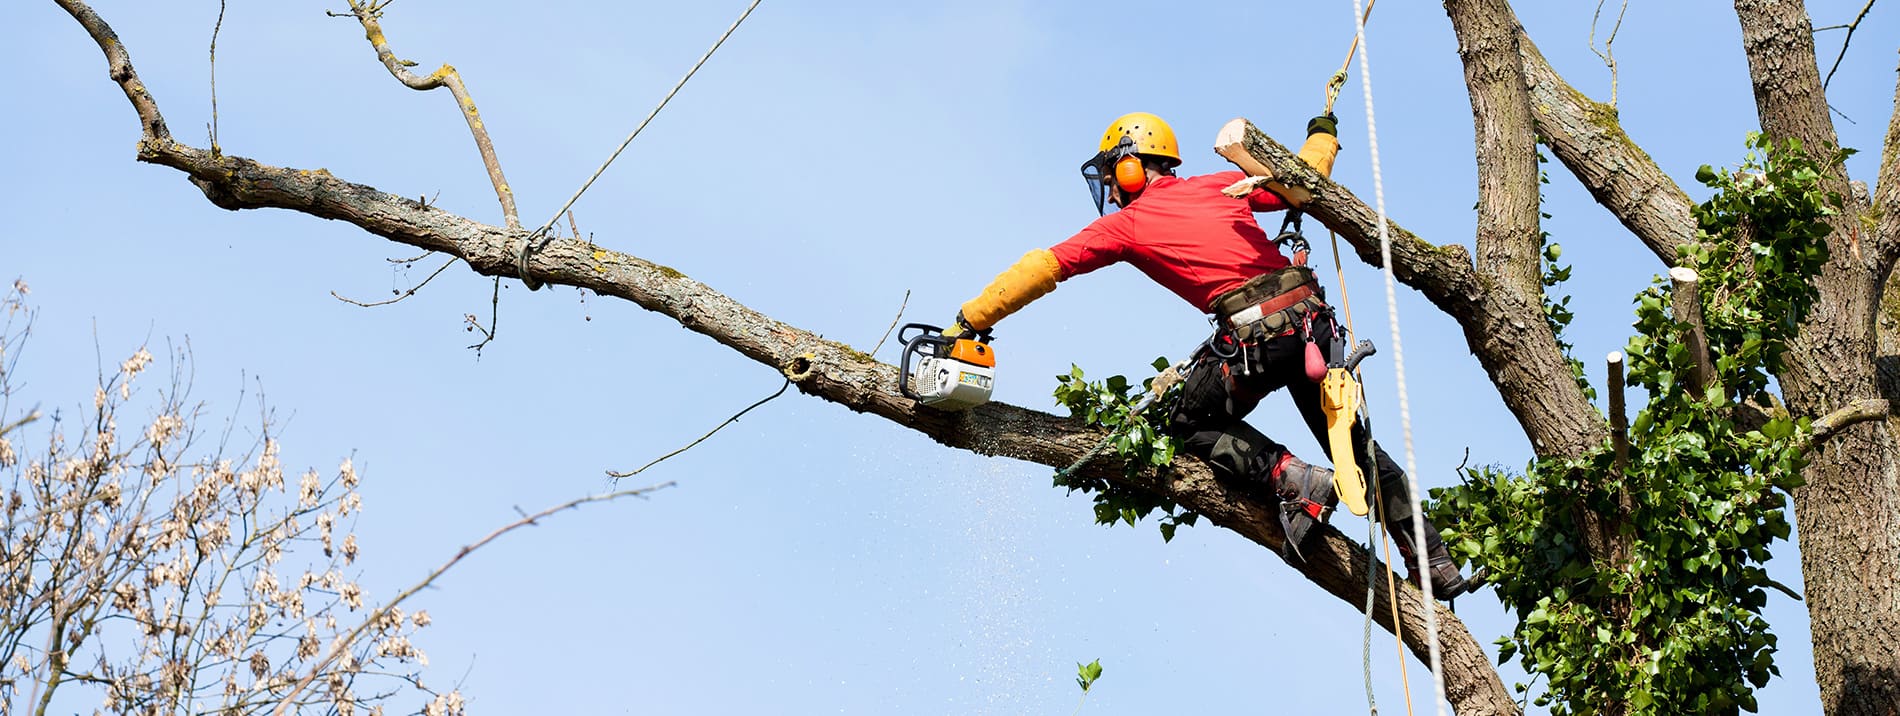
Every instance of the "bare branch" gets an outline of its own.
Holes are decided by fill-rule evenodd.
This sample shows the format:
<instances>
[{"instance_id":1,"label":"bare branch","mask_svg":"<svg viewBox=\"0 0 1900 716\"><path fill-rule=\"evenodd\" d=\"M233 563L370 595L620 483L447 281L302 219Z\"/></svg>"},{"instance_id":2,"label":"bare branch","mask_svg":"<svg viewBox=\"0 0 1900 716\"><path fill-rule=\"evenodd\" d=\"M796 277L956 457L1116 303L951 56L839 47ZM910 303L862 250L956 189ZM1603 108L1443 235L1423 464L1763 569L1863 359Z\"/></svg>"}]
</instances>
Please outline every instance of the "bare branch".
<instances>
[{"instance_id":1,"label":"bare branch","mask_svg":"<svg viewBox=\"0 0 1900 716\"><path fill-rule=\"evenodd\" d=\"M382 301L366 303L344 297L331 290L331 295L338 300L365 308L383 306L393 304L414 295L421 289L455 263L460 260L456 258L451 258L418 284L402 292L394 298Z\"/></svg>"},{"instance_id":2,"label":"bare branch","mask_svg":"<svg viewBox=\"0 0 1900 716\"><path fill-rule=\"evenodd\" d=\"M892 322L883 335L868 354L875 356L880 349L883 343L890 335L901 319L908 302L911 292L907 289L898 311Z\"/></svg>"},{"instance_id":3,"label":"bare branch","mask_svg":"<svg viewBox=\"0 0 1900 716\"><path fill-rule=\"evenodd\" d=\"M36 421L42 417L41 413L37 410L33 410L21 418L5 425L0 425L0 438L16 429Z\"/></svg>"},{"instance_id":4,"label":"bare branch","mask_svg":"<svg viewBox=\"0 0 1900 716\"><path fill-rule=\"evenodd\" d=\"M684 446L659 457L636 469L624 472L608 470L607 474L617 480L636 475L667 459L682 453L696 446L752 410L782 395L793 381L788 378L777 391L741 410L708 432Z\"/></svg>"},{"instance_id":5,"label":"bare branch","mask_svg":"<svg viewBox=\"0 0 1900 716\"><path fill-rule=\"evenodd\" d=\"M334 642L325 656L309 666L307 672L281 699L273 714L279 716L295 709L296 698L337 659L348 651L364 632L407 599L428 586L466 557L497 539L519 528L538 524L538 520L591 503L611 501L626 497L643 497L653 492L674 486L673 481L645 487L593 495L576 499L533 514L499 528L472 544L462 547L455 555L424 578L366 616L360 625Z\"/></svg>"},{"instance_id":6,"label":"bare branch","mask_svg":"<svg viewBox=\"0 0 1900 716\"><path fill-rule=\"evenodd\" d=\"M1597 50L1594 38L1603 6L1607 0L1600 0L1593 15L1589 39L1589 47L1608 67L1611 77L1611 95L1609 106L1613 109L1617 106L1618 86L1618 67L1614 58L1612 46L1628 7L1628 0L1622 0L1615 22L1608 35L1601 51Z\"/></svg>"},{"instance_id":7,"label":"bare branch","mask_svg":"<svg viewBox=\"0 0 1900 716\"><path fill-rule=\"evenodd\" d=\"M466 120L502 207L506 227L513 229L520 228L513 195L476 106L466 89L456 69L446 63L426 77L416 75L406 68L412 64L398 59L390 48L378 21L379 16L388 3L377 4L368 0L348 0L352 13L360 22L379 59L393 76L408 87L422 92L443 86L449 89Z\"/></svg>"},{"instance_id":8,"label":"bare branch","mask_svg":"<svg viewBox=\"0 0 1900 716\"><path fill-rule=\"evenodd\" d=\"M1833 437L1846 428L1862 423L1893 416L1892 406L1887 399L1859 399L1812 422L1810 436L1804 449L1811 450Z\"/></svg>"},{"instance_id":9,"label":"bare branch","mask_svg":"<svg viewBox=\"0 0 1900 716\"><path fill-rule=\"evenodd\" d=\"M472 330L479 330L484 336L483 340L466 348L474 350L479 358L483 348L494 340L498 331L498 310L500 279L498 275L493 281L493 286L491 296L491 317L487 327L483 327L477 318L472 314L465 314L466 321Z\"/></svg>"},{"instance_id":10,"label":"bare branch","mask_svg":"<svg viewBox=\"0 0 1900 716\"><path fill-rule=\"evenodd\" d=\"M218 140L218 113L215 76L216 46L226 8L226 0L220 0L220 8L211 38L209 48L210 86L211 120L209 127L209 143L213 153L220 153L221 149Z\"/></svg>"},{"instance_id":11,"label":"bare branch","mask_svg":"<svg viewBox=\"0 0 1900 716\"><path fill-rule=\"evenodd\" d=\"M1824 79L1822 85L1823 90L1827 89L1831 82L1832 77L1838 69L1851 42L1851 38L1861 22L1867 15L1877 0L1869 0L1852 22L1844 26L1836 26L1828 28L1817 28L1814 32L1841 27L1845 27L1847 32L1837 57Z\"/></svg>"},{"instance_id":12,"label":"bare branch","mask_svg":"<svg viewBox=\"0 0 1900 716\"><path fill-rule=\"evenodd\" d=\"M1591 100L1559 76L1520 28L1518 46L1532 102L1538 135L1579 182L1665 265L1678 264L1678 246L1694 241L1696 224L1691 211L1695 203L1623 130L1614 107Z\"/></svg>"}]
</instances>

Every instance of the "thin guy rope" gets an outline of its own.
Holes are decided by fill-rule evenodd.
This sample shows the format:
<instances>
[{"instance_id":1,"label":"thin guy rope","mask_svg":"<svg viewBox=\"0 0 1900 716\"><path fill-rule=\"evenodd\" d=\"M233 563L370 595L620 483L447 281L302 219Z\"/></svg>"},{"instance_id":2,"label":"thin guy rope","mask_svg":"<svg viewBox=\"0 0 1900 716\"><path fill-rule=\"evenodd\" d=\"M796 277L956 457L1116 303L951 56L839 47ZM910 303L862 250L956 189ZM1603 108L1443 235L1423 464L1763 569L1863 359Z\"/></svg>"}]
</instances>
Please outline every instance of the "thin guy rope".
<instances>
[{"instance_id":1,"label":"thin guy rope","mask_svg":"<svg viewBox=\"0 0 1900 716\"><path fill-rule=\"evenodd\" d=\"M546 233L553 225L585 192L670 101L675 95L753 11L763 0L754 0L747 8L678 82L596 171L552 217L533 233L535 237Z\"/></svg>"}]
</instances>

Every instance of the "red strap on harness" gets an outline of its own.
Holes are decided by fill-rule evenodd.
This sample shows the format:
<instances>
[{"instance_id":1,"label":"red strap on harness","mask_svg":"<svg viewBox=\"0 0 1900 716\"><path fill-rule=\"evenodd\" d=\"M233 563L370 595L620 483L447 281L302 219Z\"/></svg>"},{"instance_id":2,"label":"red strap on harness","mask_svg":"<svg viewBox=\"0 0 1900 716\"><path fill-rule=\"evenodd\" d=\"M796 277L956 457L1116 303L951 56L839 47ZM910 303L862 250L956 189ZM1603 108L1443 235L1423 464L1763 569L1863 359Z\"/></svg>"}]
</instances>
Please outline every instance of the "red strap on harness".
<instances>
[{"instance_id":1,"label":"red strap on harness","mask_svg":"<svg viewBox=\"0 0 1900 716\"><path fill-rule=\"evenodd\" d=\"M1320 503L1302 498L1302 510L1315 520L1320 519L1324 509Z\"/></svg>"},{"instance_id":2,"label":"red strap on harness","mask_svg":"<svg viewBox=\"0 0 1900 716\"><path fill-rule=\"evenodd\" d=\"M1226 318L1231 326L1244 325L1287 309L1315 295L1315 291L1311 285L1304 285L1261 302L1251 309L1243 309Z\"/></svg>"}]
</instances>

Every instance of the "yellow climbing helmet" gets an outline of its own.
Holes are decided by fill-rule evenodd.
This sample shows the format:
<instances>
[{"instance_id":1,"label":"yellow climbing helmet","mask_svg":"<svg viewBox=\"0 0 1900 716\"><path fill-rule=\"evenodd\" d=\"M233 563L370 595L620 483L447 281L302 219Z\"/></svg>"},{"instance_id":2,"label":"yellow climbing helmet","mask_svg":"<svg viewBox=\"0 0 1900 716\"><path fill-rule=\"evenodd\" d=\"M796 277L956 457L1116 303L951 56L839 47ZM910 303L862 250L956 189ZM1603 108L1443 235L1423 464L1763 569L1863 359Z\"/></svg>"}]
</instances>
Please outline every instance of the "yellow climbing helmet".
<instances>
[{"instance_id":1,"label":"yellow climbing helmet","mask_svg":"<svg viewBox=\"0 0 1900 716\"><path fill-rule=\"evenodd\" d=\"M1097 153L1082 165L1081 170L1099 214L1106 213L1111 197L1111 187L1118 186L1125 195L1134 195L1146 188L1147 178L1141 157L1157 159L1166 172L1181 163L1173 130L1155 114L1138 112L1124 115L1116 119L1104 133Z\"/></svg>"},{"instance_id":2,"label":"yellow climbing helmet","mask_svg":"<svg viewBox=\"0 0 1900 716\"><path fill-rule=\"evenodd\" d=\"M1097 151L1106 152L1117 145L1123 136L1129 136L1134 142L1136 153L1170 159L1175 165L1181 162L1175 135L1170 126L1158 116L1143 111L1124 115L1114 120L1104 133Z\"/></svg>"}]
</instances>

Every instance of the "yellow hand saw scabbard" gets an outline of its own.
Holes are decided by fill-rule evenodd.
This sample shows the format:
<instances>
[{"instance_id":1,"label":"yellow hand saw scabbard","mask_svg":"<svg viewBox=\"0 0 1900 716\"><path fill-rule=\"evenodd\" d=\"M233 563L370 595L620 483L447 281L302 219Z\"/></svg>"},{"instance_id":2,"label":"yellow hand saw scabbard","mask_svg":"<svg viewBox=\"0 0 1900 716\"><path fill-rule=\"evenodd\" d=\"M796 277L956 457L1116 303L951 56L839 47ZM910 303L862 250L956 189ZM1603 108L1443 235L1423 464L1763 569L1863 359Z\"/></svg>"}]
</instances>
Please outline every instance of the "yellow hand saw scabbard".
<instances>
[{"instance_id":1,"label":"yellow hand saw scabbard","mask_svg":"<svg viewBox=\"0 0 1900 716\"><path fill-rule=\"evenodd\" d=\"M1334 470L1334 485L1337 496L1352 514L1364 517L1369 511L1365 478L1356 459L1352 443L1351 430L1360 403L1360 390L1357 382L1349 371L1343 368L1329 368L1322 384L1322 408L1326 419L1330 452Z\"/></svg>"}]
</instances>

